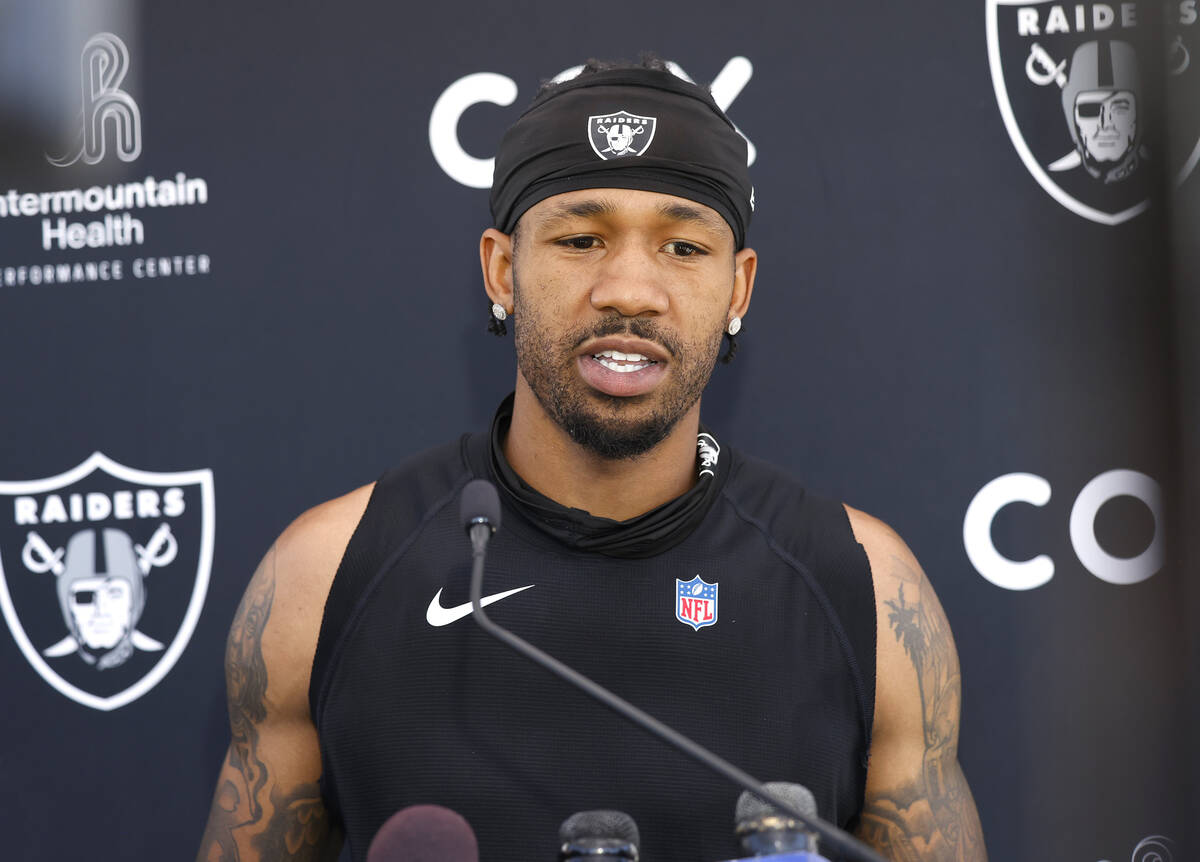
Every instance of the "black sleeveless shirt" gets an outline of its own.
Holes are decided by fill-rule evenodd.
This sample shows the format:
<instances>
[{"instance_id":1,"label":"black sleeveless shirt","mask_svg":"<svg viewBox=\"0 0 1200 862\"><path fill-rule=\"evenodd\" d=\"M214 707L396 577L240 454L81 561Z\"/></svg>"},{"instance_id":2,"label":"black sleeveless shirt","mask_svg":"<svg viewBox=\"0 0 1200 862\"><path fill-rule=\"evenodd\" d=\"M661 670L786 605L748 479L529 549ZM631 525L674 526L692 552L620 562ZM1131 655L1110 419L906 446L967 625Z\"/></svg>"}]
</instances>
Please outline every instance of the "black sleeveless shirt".
<instances>
[{"instance_id":1,"label":"black sleeveless shirt","mask_svg":"<svg viewBox=\"0 0 1200 862\"><path fill-rule=\"evenodd\" d=\"M630 813L641 828L642 858L650 862L705 862L743 855L732 833L737 788L486 635L467 615L471 551L458 515L459 492L471 478L482 477L502 485L502 528L490 542L483 595L506 594L488 607L496 621L758 778L802 783L814 793L821 817L851 829L862 807L875 689L875 605L870 569L841 504L811 495L775 467L724 448L702 433L698 469L705 474L694 490L633 529L651 542L622 542L622 525L558 507L519 482L493 444L495 428L412 458L380 478L341 562L327 600L312 673L310 704L323 762L322 791L329 813L343 824L352 856L361 861L375 832L393 812L415 803L441 804L464 815L478 836L481 862L552 862L556 857L558 824L577 811L610 807Z\"/></svg>"}]
</instances>

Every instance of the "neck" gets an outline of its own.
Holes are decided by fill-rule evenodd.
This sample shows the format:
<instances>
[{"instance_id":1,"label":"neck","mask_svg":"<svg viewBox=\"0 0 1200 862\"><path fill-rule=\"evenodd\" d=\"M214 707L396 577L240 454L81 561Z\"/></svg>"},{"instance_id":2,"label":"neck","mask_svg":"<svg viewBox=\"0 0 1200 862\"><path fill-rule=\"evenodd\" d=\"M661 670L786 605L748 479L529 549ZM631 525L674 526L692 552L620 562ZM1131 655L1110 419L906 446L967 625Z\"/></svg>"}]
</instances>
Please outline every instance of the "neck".
<instances>
[{"instance_id":1,"label":"neck","mask_svg":"<svg viewBox=\"0 0 1200 862\"><path fill-rule=\"evenodd\" d=\"M666 438L649 451L633 459L614 460L601 457L579 446L546 413L519 373L511 425L503 446L505 456L513 470L534 489L563 506L581 509L592 515L617 520L627 520L657 507L687 492L695 483L696 439L699 423L699 401L682 417Z\"/></svg>"}]
</instances>

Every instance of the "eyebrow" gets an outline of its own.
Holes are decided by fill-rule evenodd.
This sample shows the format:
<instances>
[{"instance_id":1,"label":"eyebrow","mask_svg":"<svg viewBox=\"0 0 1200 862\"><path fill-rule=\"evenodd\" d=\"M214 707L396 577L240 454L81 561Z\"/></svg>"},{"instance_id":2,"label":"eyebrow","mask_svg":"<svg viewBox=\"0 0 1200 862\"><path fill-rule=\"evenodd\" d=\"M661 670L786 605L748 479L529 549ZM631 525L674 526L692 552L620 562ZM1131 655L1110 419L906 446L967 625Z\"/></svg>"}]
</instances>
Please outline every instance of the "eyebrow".
<instances>
[{"instance_id":1,"label":"eyebrow","mask_svg":"<svg viewBox=\"0 0 1200 862\"><path fill-rule=\"evenodd\" d=\"M574 218L588 218L613 214L616 210L615 206L610 201L603 199L588 199L575 202L560 204L540 219L539 226L544 229Z\"/></svg>"},{"instance_id":2,"label":"eyebrow","mask_svg":"<svg viewBox=\"0 0 1200 862\"><path fill-rule=\"evenodd\" d=\"M601 216L610 216L616 214L617 208L610 200L603 198L595 198L560 204L540 218L539 228L547 229L574 218L591 218ZM726 225L724 219L695 206L677 202L664 202L657 207L657 211L660 216L673 221L694 223L718 233L722 232Z\"/></svg>"},{"instance_id":3,"label":"eyebrow","mask_svg":"<svg viewBox=\"0 0 1200 862\"><path fill-rule=\"evenodd\" d=\"M659 214L665 217L676 221L691 222L697 223L715 232L721 232L725 225L725 220L709 212L690 205L679 203L663 203L658 208Z\"/></svg>"}]
</instances>

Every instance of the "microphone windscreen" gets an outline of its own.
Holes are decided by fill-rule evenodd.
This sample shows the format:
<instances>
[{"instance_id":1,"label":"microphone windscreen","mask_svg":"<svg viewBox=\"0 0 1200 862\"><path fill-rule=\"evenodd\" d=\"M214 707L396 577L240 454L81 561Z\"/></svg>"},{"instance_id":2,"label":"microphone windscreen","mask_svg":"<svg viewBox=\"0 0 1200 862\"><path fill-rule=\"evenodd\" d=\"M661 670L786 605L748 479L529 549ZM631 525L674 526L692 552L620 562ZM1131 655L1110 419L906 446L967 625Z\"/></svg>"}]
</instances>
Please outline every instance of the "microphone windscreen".
<instances>
[{"instance_id":1,"label":"microphone windscreen","mask_svg":"<svg viewBox=\"0 0 1200 862\"><path fill-rule=\"evenodd\" d=\"M638 828L632 817L624 812L613 810L591 810L576 813L567 818L560 827L559 834L560 841L565 844L591 839L607 839L627 843L636 847L641 844Z\"/></svg>"},{"instance_id":2,"label":"microphone windscreen","mask_svg":"<svg viewBox=\"0 0 1200 862\"><path fill-rule=\"evenodd\" d=\"M486 522L495 530L500 527L500 504L497 490L493 484L483 479L474 479L463 488L460 498L460 521L469 532L473 523Z\"/></svg>"},{"instance_id":3,"label":"microphone windscreen","mask_svg":"<svg viewBox=\"0 0 1200 862\"><path fill-rule=\"evenodd\" d=\"M367 854L367 862L478 862L477 841L472 829L463 817L455 812L437 805L416 805L405 808L394 814L381 826L372 841Z\"/></svg>"},{"instance_id":4,"label":"microphone windscreen","mask_svg":"<svg viewBox=\"0 0 1200 862\"><path fill-rule=\"evenodd\" d=\"M736 823L739 828L771 816L790 818L787 813L779 811L775 806L749 791L744 791L737 800L735 815ZM815 798L809 789L799 784L786 782L769 782L762 785L766 790L797 809L802 813L813 818L817 818L817 807Z\"/></svg>"}]
</instances>

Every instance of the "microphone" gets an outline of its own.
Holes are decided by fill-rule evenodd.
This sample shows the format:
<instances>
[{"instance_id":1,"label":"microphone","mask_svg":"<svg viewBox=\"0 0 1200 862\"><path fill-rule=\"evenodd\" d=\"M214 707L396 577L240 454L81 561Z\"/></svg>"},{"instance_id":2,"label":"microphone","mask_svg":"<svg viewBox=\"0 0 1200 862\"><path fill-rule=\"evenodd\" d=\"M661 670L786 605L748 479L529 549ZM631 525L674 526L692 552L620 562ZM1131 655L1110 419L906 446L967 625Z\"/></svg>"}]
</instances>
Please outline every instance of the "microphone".
<instances>
[{"instance_id":1,"label":"microphone","mask_svg":"<svg viewBox=\"0 0 1200 862\"><path fill-rule=\"evenodd\" d=\"M579 812L570 816L560 825L559 836L561 847L559 856L560 862L574 862L578 860L626 860L637 862L640 839L638 828L632 817L622 811L608 810L592 810Z\"/></svg>"},{"instance_id":2,"label":"microphone","mask_svg":"<svg viewBox=\"0 0 1200 862\"><path fill-rule=\"evenodd\" d=\"M499 498L494 485L484 479L475 479L464 486L460 499L460 519L463 523L472 543L474 554L478 556L484 553L487 542L500 526L501 520L501 512Z\"/></svg>"},{"instance_id":3,"label":"microphone","mask_svg":"<svg viewBox=\"0 0 1200 862\"><path fill-rule=\"evenodd\" d=\"M817 855L817 837L801 823L750 791L744 791L738 798L735 811L736 833L745 851L752 857L771 857L783 862L784 858L798 862L816 862L825 858ZM798 810L813 818L817 817L817 805L813 795L809 789L799 784L783 782L769 782L763 785L778 797L787 801Z\"/></svg>"},{"instance_id":4,"label":"microphone","mask_svg":"<svg viewBox=\"0 0 1200 862\"><path fill-rule=\"evenodd\" d=\"M863 862L887 862L880 855L844 831L796 808L767 789L753 777L647 713L494 622L485 612L481 602L487 541L500 523L499 499L494 485L482 479L474 479L464 487L460 501L460 517L472 540L473 554L470 594L474 618L477 624L492 636L610 708L619 715L673 746L736 784L762 798L808 827L838 852Z\"/></svg>"},{"instance_id":5,"label":"microphone","mask_svg":"<svg viewBox=\"0 0 1200 862\"><path fill-rule=\"evenodd\" d=\"M451 810L437 805L415 805L403 809L392 815L380 828L374 837L367 852L367 862L479 862L477 843L473 830L462 816Z\"/></svg>"}]
</instances>

